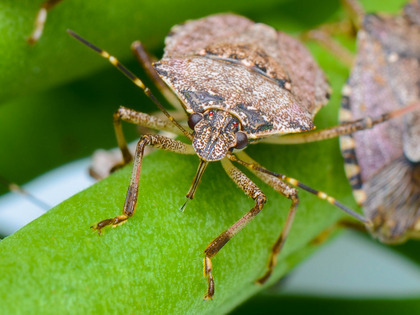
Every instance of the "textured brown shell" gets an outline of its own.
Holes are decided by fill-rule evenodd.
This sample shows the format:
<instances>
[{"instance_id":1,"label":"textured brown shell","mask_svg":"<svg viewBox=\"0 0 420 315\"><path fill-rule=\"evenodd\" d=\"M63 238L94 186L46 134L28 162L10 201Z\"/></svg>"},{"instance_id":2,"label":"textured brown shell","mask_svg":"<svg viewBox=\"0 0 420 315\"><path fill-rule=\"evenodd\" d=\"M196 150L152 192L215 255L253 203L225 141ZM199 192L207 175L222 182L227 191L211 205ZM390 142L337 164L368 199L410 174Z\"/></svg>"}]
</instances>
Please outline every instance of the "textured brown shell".
<instances>
[{"instance_id":1,"label":"textured brown shell","mask_svg":"<svg viewBox=\"0 0 420 315\"><path fill-rule=\"evenodd\" d=\"M351 183L357 200L363 207L365 215L374 222L372 233L384 242L392 243L403 242L407 237L420 237L420 167L418 162L420 143L420 117L418 113L412 113L405 117L393 119L370 130L359 132L350 137L341 137L342 149L346 164L346 172ZM376 116L420 100L420 25L413 22L409 15L390 17L367 15L364 19L363 29L358 33L358 54L347 86L343 92L343 105L341 117L346 117L345 121L369 116ZM418 3L410 7L418 10L411 12L407 6L405 10L420 22L420 12Z\"/></svg>"},{"instance_id":2,"label":"textured brown shell","mask_svg":"<svg viewBox=\"0 0 420 315\"><path fill-rule=\"evenodd\" d=\"M183 25L173 27L166 41L165 53L161 61L154 64L156 71L182 101L188 113L202 112L210 108L217 108L227 111L237 117L241 123L242 130L247 133L249 138L257 138L268 135L306 131L314 128L313 117L320 107L327 102L330 89L323 73L304 46L298 41L263 24L257 24L243 17L230 14L220 14L189 22Z\"/></svg>"}]
</instances>

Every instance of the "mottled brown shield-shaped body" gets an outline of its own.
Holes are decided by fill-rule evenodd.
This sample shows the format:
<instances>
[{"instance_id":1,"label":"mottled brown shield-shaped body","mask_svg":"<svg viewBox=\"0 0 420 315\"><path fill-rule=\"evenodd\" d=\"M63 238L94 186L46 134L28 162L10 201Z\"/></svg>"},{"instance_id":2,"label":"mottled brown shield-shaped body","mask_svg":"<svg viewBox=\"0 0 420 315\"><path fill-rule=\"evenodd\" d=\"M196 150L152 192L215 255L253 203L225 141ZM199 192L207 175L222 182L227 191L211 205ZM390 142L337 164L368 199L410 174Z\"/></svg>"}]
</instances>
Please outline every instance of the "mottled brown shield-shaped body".
<instances>
[{"instance_id":1,"label":"mottled brown shield-shaped body","mask_svg":"<svg viewBox=\"0 0 420 315\"><path fill-rule=\"evenodd\" d=\"M167 84L178 96L189 114L204 112L212 108L228 112L239 120L241 127L251 141L265 136L306 131L314 129L313 116L327 102L329 95L329 86L323 73L304 46L296 40L266 25L255 23L246 18L230 14L220 14L193 21L174 27L166 40L165 54L161 60L154 64L156 71Z\"/></svg>"},{"instance_id":2,"label":"mottled brown shield-shaped body","mask_svg":"<svg viewBox=\"0 0 420 315\"><path fill-rule=\"evenodd\" d=\"M409 237L420 237L420 113L414 112L405 116L380 124L373 129L359 132L351 136L345 136L340 139L342 151L346 164L346 172L352 186L356 200L363 208L366 217L372 220L374 225L370 232L384 242L391 243L403 242ZM358 34L358 51L354 67L347 85L343 90L343 103L339 118L342 122L392 111L411 103L420 101L420 1L406 6L402 15L393 17L373 15L365 15L362 28Z\"/></svg>"}]
</instances>

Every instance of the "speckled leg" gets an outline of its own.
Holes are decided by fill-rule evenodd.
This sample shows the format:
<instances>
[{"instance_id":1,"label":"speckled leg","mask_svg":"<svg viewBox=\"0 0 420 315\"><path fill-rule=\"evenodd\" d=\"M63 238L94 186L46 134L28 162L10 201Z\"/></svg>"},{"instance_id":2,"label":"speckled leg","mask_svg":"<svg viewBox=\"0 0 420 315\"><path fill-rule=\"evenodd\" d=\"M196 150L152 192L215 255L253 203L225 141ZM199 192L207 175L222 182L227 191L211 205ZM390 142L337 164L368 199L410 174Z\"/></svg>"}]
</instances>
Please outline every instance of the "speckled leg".
<instances>
[{"instance_id":1,"label":"speckled leg","mask_svg":"<svg viewBox=\"0 0 420 315\"><path fill-rule=\"evenodd\" d=\"M239 157L232 154L226 156L231 160L240 163L248 168L277 191L289 198L292 202L286 222L280 235L273 246L269 262L267 271L261 278L257 279L257 283L264 284L270 276L277 261L277 256L285 242L291 227L297 208L299 201L296 190L286 185L283 181L287 182L292 185L303 189L315 195L319 198L325 200L331 204L336 206L363 223L367 226L371 226L372 224L370 220L355 212L334 199L334 198L320 191L318 191L302 183L295 179L288 176L270 171L259 165L243 152L236 153Z\"/></svg>"},{"instance_id":2,"label":"speckled leg","mask_svg":"<svg viewBox=\"0 0 420 315\"><path fill-rule=\"evenodd\" d=\"M156 87L160 90L161 94L165 97L168 102L176 108L176 110L183 113L185 118L185 112L183 107L180 102L176 96L168 87L158 75L153 67L153 63L158 59L148 53L140 41L134 41L131 46L132 51L140 63L146 71L149 77L154 83Z\"/></svg>"},{"instance_id":3,"label":"speckled leg","mask_svg":"<svg viewBox=\"0 0 420 315\"><path fill-rule=\"evenodd\" d=\"M163 120L157 117L153 116L140 112L121 106L114 114L113 119L114 123L114 127L116 135L117 141L123 157L123 161L112 168L111 172L127 164L132 161L132 156L127 147L127 143L124 136L121 123L121 120L134 124L135 124L152 129L173 132L171 133L180 134L180 130L173 125L169 120Z\"/></svg>"},{"instance_id":4,"label":"speckled leg","mask_svg":"<svg viewBox=\"0 0 420 315\"><path fill-rule=\"evenodd\" d=\"M114 227L123 223L134 214L136 208L138 193L140 173L145 145L150 145L162 149L182 154L195 154L195 152L191 146L180 141L171 139L160 135L153 135L149 134L142 137L139 141L136 148L132 173L124 206L122 215L101 221L93 226L92 227L93 230L97 230L100 235L102 229L106 226L111 225Z\"/></svg>"},{"instance_id":5,"label":"speckled leg","mask_svg":"<svg viewBox=\"0 0 420 315\"><path fill-rule=\"evenodd\" d=\"M212 267L211 258L215 256L224 245L258 214L262 209L266 201L266 197L263 193L247 176L234 166L228 159L224 158L221 162L223 167L231 179L250 197L255 201L255 206L240 219L228 229L222 233L209 244L205 250L204 267L204 274L207 278L208 282L208 288L207 293L204 297L205 300L212 299L214 292L214 279L212 273Z\"/></svg>"},{"instance_id":6,"label":"speckled leg","mask_svg":"<svg viewBox=\"0 0 420 315\"><path fill-rule=\"evenodd\" d=\"M362 222L367 225L371 226L372 222L368 219L358 213L355 212L324 192L314 189L306 185L294 178L289 177L283 174L274 172L267 169L259 165L259 164L247 162L238 158L238 157L232 154L228 154L227 156L230 160L238 163L248 168L253 171L257 171L279 179L292 185L300 188L310 193L315 195L319 198L326 201L342 210L354 218Z\"/></svg>"},{"instance_id":7,"label":"speckled leg","mask_svg":"<svg viewBox=\"0 0 420 315\"><path fill-rule=\"evenodd\" d=\"M296 134L292 134L276 137L269 137L261 141L263 142L277 144L295 144L313 142L337 137L353 133L357 131L369 129L373 128L376 125L394 118L404 115L413 111L420 110L420 102L413 102L413 103L402 108L374 117L367 116L361 119L344 123L324 130ZM346 97L350 91L346 91L346 87L343 90L343 97ZM342 110L340 115L346 115L345 110ZM345 120L345 117L341 117L341 120Z\"/></svg>"},{"instance_id":8,"label":"speckled leg","mask_svg":"<svg viewBox=\"0 0 420 315\"><path fill-rule=\"evenodd\" d=\"M284 196L291 200L291 205L289 211L288 216L279 236L275 242L273 246L271 251L269 260L267 270L263 276L259 278L256 282L260 284L264 284L268 280L272 273L277 263L277 257L286 241L296 214L297 209L299 202L298 194L296 189L291 187L278 178L258 171L253 169L250 169L253 173L278 192ZM239 158L246 162L258 165L256 162L243 151L237 153Z\"/></svg>"},{"instance_id":9,"label":"speckled leg","mask_svg":"<svg viewBox=\"0 0 420 315\"><path fill-rule=\"evenodd\" d=\"M37 16L35 22L35 26L33 31L31 35L27 38L27 42L31 45L35 44L40 38L42 35L43 31L46 21L47 17L47 13L60 2L64 0L49 0L42 3L42 4L40 9L37 14Z\"/></svg>"}]
</instances>

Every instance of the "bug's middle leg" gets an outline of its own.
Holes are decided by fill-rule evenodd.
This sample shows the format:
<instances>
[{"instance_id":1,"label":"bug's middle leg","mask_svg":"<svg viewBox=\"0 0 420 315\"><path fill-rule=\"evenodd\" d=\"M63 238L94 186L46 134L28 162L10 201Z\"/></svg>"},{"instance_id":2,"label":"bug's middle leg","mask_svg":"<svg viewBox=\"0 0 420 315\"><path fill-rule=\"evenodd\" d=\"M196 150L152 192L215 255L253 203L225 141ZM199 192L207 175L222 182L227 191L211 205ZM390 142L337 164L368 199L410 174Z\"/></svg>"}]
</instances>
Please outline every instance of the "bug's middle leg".
<instances>
[{"instance_id":1,"label":"bug's middle leg","mask_svg":"<svg viewBox=\"0 0 420 315\"><path fill-rule=\"evenodd\" d=\"M140 173L145 146L150 145L162 149L182 154L195 154L195 152L191 146L180 141L169 138L159 135L148 134L143 136L139 141L136 148L131 177L122 214L113 218L103 220L92 226L92 230L97 230L99 234L101 234L101 230L108 225L116 226L126 222L128 218L132 216L136 209L139 185Z\"/></svg>"},{"instance_id":2,"label":"bug's middle leg","mask_svg":"<svg viewBox=\"0 0 420 315\"><path fill-rule=\"evenodd\" d=\"M204 252L205 253L204 264L204 274L207 278L208 282L208 288L207 293L204 298L205 300L212 299L214 292L214 279L212 273L212 267L211 258L215 256L224 245L261 211L266 201L266 197L256 184L251 181L248 177L237 168L225 157L221 162L223 167L231 179L250 197L255 200L255 206L233 225L213 240L207 247Z\"/></svg>"},{"instance_id":3,"label":"bug's middle leg","mask_svg":"<svg viewBox=\"0 0 420 315\"><path fill-rule=\"evenodd\" d=\"M302 133L287 134L287 135L275 137L269 137L261 141L261 142L277 144L293 144L306 143L324 140L350 134L363 130L370 129L379 124L384 122L407 114L416 111L420 110L420 102L413 102L401 108L373 117L367 116L357 120L351 121L346 120L349 115L348 110L342 110L340 114L340 120L345 122L336 126L321 130ZM348 97L349 91L343 91L343 96Z\"/></svg>"}]
</instances>

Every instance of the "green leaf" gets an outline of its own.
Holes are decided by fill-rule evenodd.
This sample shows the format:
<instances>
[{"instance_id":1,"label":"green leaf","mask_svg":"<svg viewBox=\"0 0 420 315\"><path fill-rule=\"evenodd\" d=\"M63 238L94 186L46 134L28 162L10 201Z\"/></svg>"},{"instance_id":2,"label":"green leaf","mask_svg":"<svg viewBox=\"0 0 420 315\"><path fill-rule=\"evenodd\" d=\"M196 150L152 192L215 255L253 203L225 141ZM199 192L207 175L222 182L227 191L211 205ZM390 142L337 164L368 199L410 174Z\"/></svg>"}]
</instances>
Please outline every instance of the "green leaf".
<instances>
[{"instance_id":1,"label":"green leaf","mask_svg":"<svg viewBox=\"0 0 420 315\"><path fill-rule=\"evenodd\" d=\"M88 228L95 222L118 214L124 201L130 171L128 167L71 198L0 243L2 277L0 281L0 300L8 302L1 307L4 313L29 312L34 310L50 313L80 311L130 313L183 313L226 312L262 288L252 282L264 272L271 246L278 235L286 217L289 202L262 185L269 197L269 201L263 212L224 248L213 260L216 289L215 300L206 302L202 301L207 284L202 275L203 250L212 239L242 216L254 204L229 179L218 164L214 163L208 167L196 197L188 206L184 214L179 212L199 161L196 157L183 156L161 151L145 157L137 213L125 224L115 229L110 229L100 237ZM313 249L314 245L307 245L323 228L331 224L338 215L337 211L312 197L302 195L302 202L293 231L280 257L280 262L272 281L280 277ZM267 154L273 153L269 146L261 146L257 149ZM317 205L317 211L309 211L309 204Z\"/></svg>"}]
</instances>

